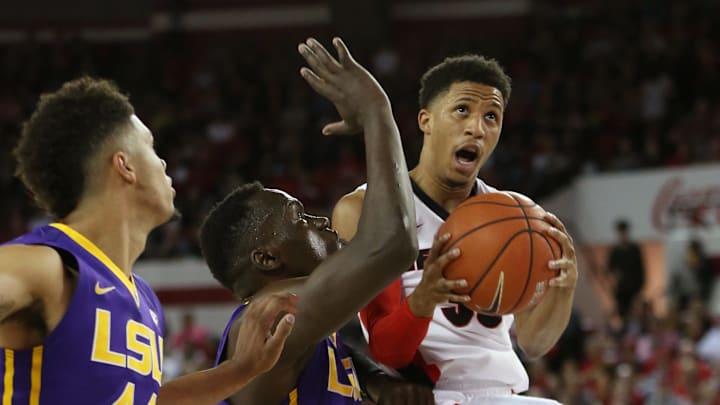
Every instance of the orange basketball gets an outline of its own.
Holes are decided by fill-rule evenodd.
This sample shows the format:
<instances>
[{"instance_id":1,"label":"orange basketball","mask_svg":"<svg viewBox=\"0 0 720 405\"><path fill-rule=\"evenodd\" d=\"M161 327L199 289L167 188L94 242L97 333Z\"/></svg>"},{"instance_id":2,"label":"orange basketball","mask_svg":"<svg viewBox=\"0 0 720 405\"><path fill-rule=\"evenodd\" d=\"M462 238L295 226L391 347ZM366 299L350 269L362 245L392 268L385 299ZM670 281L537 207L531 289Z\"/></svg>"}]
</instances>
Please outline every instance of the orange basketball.
<instances>
[{"instance_id":1,"label":"orange basketball","mask_svg":"<svg viewBox=\"0 0 720 405\"><path fill-rule=\"evenodd\" d=\"M543 220L544 209L524 195L512 192L495 192L472 197L462 203L453 211L438 232L451 232L451 238L446 245L446 251L456 247L460 248L461 256L445 267L444 276L449 279L466 278L468 287L455 292L470 295L472 300L465 305L474 311L489 315L500 315L518 312L541 299L548 287L546 282L557 275L557 271L548 268L548 261L561 257L561 248L558 242L547 234L550 224Z\"/></svg>"}]
</instances>

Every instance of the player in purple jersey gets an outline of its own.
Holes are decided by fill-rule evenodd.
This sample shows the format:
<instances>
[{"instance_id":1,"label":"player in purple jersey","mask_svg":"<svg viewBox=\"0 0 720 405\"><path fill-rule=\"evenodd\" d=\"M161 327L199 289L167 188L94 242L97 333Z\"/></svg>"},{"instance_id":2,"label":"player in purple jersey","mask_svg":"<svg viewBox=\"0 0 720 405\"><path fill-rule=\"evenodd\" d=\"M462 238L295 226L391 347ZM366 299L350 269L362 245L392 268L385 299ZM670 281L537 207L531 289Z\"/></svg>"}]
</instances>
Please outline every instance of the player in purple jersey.
<instances>
[{"instance_id":1,"label":"player in purple jersey","mask_svg":"<svg viewBox=\"0 0 720 405\"><path fill-rule=\"evenodd\" d=\"M215 404L275 364L292 326L295 298L285 293L255 301L247 311L243 325L237 336L239 349L218 367L178 378L161 386L164 320L158 299L145 282L131 272L134 263L144 248L149 231L173 218L175 193L165 172L166 164L154 151L152 134L135 114L129 100L107 81L83 78L65 84L56 92L42 96L35 112L24 126L16 151L17 173L39 204L59 220L0 247L0 400L3 405L77 404ZM283 312L290 312L271 336L272 322Z\"/></svg>"},{"instance_id":2,"label":"player in purple jersey","mask_svg":"<svg viewBox=\"0 0 720 405\"><path fill-rule=\"evenodd\" d=\"M205 258L214 276L237 296L250 301L278 291L290 291L298 295L297 320L276 366L227 400L230 405L343 405L360 403L360 394L354 365L335 331L352 317L371 298L402 272L414 259L416 246L414 213L412 207L412 193L399 135L386 94L372 76L352 58L342 41L337 38L332 41L340 57L336 60L317 40L309 39L298 50L310 66L301 70L302 77L319 93L333 101L343 121L328 124L323 130L325 135L348 134L364 131L367 160L368 190L357 236L342 249L337 233L328 227L329 219L306 214L301 202L282 191L264 188L257 182L237 188L212 210L201 229L201 243ZM236 335L245 322L244 303L231 317L218 352L218 361L233 355L238 349ZM430 390L416 391L410 386L404 398L386 396L380 386L371 386L379 379L367 380L369 392L382 403L425 404L432 396Z\"/></svg>"}]
</instances>

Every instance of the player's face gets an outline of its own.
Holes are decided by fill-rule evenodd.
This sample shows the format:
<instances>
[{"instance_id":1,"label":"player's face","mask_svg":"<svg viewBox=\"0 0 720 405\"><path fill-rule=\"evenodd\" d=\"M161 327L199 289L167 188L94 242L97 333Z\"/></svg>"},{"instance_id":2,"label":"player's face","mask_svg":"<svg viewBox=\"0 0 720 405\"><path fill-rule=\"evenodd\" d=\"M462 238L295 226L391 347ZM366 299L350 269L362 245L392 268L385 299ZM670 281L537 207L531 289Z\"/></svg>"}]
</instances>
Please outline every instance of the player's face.
<instances>
[{"instance_id":1,"label":"player's face","mask_svg":"<svg viewBox=\"0 0 720 405\"><path fill-rule=\"evenodd\" d=\"M418 117L419 124L425 135L421 159L429 160L427 167L437 171L441 180L453 186L466 185L476 178L481 167L487 160L496 146L501 132L504 109L502 93L494 87L474 82L458 82L451 85L447 91L437 96L428 108L420 111Z\"/></svg>"},{"instance_id":2,"label":"player's face","mask_svg":"<svg viewBox=\"0 0 720 405\"><path fill-rule=\"evenodd\" d=\"M166 173L166 162L157 155L154 148L154 139L151 132L137 116L131 115L131 131L130 136L134 137L135 143L133 150L133 160L137 166L137 183L140 193L139 197L143 204L151 207L153 211L157 213L160 223L167 221L175 214L174 200L175 191L172 185L172 180Z\"/></svg>"},{"instance_id":3,"label":"player's face","mask_svg":"<svg viewBox=\"0 0 720 405\"><path fill-rule=\"evenodd\" d=\"M338 233L329 227L329 218L310 215L305 212L302 203L295 198L280 190L270 189L265 189L263 198L267 198L266 203L270 204L272 211L273 239L279 243L279 254L284 265L288 270L287 275L292 277L308 275L325 259L340 248Z\"/></svg>"}]
</instances>

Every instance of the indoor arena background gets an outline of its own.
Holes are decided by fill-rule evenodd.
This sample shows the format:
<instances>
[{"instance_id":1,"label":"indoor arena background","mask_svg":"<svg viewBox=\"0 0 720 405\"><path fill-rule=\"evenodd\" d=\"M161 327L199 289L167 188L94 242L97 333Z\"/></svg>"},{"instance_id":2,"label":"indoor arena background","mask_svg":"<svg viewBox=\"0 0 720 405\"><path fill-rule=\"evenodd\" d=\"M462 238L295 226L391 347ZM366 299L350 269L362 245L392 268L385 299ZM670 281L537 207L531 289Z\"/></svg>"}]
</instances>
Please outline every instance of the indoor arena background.
<instances>
[{"instance_id":1,"label":"indoor arena background","mask_svg":"<svg viewBox=\"0 0 720 405\"><path fill-rule=\"evenodd\" d=\"M231 298L211 277L199 256L196 231L207 210L234 186L253 179L297 195L311 213L329 215L333 202L364 181L364 158L361 138L323 139L319 128L337 116L331 104L314 94L297 73L302 63L295 46L312 34L326 43L334 35L343 35L359 62L368 67L389 93L410 165L416 163L422 140L416 121L418 80L424 70L449 55L472 51L497 58L513 78L513 90L498 148L480 174L489 184L527 194L566 221L580 250L580 275L574 317L559 344L543 360L527 363L533 395L555 398L567 404L718 403L720 374L720 52L720 6L717 1L423 0L316 1L296 0L171 0L157 1L28 0L0 2L0 241L6 241L50 220L37 210L13 173L12 147L40 94L84 73L112 79L129 94L138 114L154 132L158 154L167 160L183 218L154 232L136 271L151 282L163 302L170 328L165 357L165 378L210 365L219 334L233 307ZM630 223L630 237L642 247L646 284L625 320L617 316L607 262L619 218ZM660 395L672 396L674 402L656 402ZM701 270L711 278L698 279Z\"/></svg>"}]
</instances>

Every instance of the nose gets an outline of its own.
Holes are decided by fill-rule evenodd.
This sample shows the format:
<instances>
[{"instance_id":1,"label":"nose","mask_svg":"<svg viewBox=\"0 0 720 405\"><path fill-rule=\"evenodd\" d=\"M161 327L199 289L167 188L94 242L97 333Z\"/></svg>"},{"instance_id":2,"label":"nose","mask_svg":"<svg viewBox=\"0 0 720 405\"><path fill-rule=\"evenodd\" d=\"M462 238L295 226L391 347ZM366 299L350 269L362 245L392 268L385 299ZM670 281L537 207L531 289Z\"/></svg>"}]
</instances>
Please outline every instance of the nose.
<instances>
[{"instance_id":1,"label":"nose","mask_svg":"<svg viewBox=\"0 0 720 405\"><path fill-rule=\"evenodd\" d=\"M468 119L466 124L465 131L465 135L470 136L474 138L481 138L485 136L486 130L482 116L475 116Z\"/></svg>"},{"instance_id":2,"label":"nose","mask_svg":"<svg viewBox=\"0 0 720 405\"><path fill-rule=\"evenodd\" d=\"M165 160L164 159L160 159L163 166L163 169L166 169L167 168L167 164Z\"/></svg>"}]
</instances>

